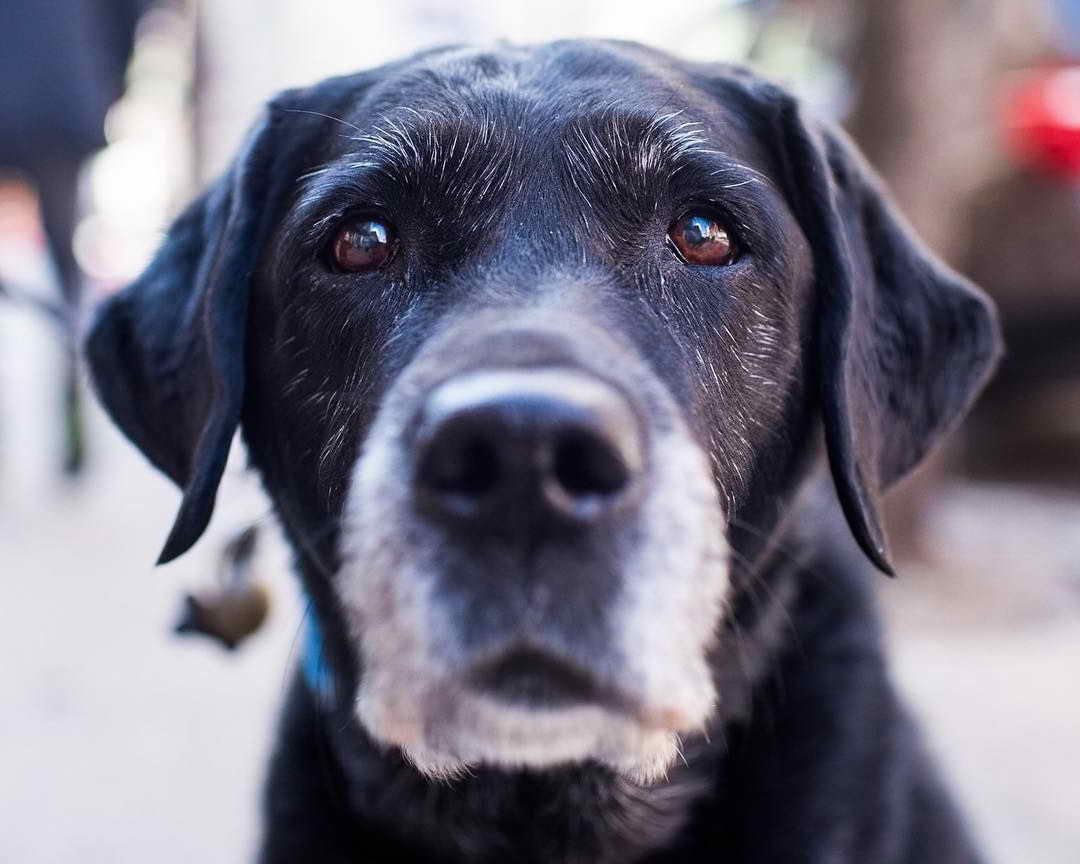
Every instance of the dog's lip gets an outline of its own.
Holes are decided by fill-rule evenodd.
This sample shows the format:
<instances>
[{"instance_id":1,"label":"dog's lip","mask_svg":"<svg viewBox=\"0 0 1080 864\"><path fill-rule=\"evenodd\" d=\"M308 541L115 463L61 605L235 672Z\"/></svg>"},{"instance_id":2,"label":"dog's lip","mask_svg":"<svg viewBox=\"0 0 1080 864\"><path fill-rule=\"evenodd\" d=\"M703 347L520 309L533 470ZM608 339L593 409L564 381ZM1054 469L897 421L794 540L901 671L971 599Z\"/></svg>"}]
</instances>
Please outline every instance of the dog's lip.
<instances>
[{"instance_id":1,"label":"dog's lip","mask_svg":"<svg viewBox=\"0 0 1080 864\"><path fill-rule=\"evenodd\" d=\"M649 707L621 688L604 683L582 665L530 644L517 644L493 657L475 664L467 674L465 680L468 688L478 695L514 706L523 707L538 711L570 709L592 705L632 717L645 728L673 730L686 726L679 711L668 708Z\"/></svg>"},{"instance_id":2,"label":"dog's lip","mask_svg":"<svg viewBox=\"0 0 1080 864\"><path fill-rule=\"evenodd\" d=\"M594 677L578 665L532 646L521 644L502 652L493 658L479 663L471 669L467 676L468 686L486 695L512 703L523 703L536 708L554 708L601 701L603 694Z\"/></svg>"}]
</instances>

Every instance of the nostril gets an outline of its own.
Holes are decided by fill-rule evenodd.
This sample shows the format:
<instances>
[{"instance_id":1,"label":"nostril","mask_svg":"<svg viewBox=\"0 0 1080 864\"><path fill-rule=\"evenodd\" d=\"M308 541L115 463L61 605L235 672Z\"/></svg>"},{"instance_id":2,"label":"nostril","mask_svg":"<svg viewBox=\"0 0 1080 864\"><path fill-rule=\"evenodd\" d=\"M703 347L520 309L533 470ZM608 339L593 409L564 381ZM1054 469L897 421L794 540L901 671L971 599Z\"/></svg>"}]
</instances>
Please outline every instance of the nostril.
<instances>
[{"instance_id":1,"label":"nostril","mask_svg":"<svg viewBox=\"0 0 1080 864\"><path fill-rule=\"evenodd\" d=\"M491 441L476 435L464 437L450 435L432 444L421 472L425 484L434 492L478 498L488 493L498 485L500 477L499 451Z\"/></svg>"},{"instance_id":2,"label":"nostril","mask_svg":"<svg viewBox=\"0 0 1080 864\"><path fill-rule=\"evenodd\" d=\"M552 469L554 478L561 488L571 497L582 497L591 495L610 496L620 491L629 481L629 471L620 453L610 443L594 434L584 431L575 431L564 434L556 443Z\"/></svg>"}]
</instances>

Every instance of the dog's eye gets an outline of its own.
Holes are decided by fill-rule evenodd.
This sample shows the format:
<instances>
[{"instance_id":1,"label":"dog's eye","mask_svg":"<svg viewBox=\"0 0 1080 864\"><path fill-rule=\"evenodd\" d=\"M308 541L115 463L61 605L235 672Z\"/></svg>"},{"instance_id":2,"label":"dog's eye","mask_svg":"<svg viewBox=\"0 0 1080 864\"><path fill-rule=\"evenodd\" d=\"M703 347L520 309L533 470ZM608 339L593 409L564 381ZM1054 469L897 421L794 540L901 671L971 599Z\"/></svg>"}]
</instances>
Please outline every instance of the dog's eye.
<instances>
[{"instance_id":1,"label":"dog's eye","mask_svg":"<svg viewBox=\"0 0 1080 864\"><path fill-rule=\"evenodd\" d=\"M340 227L333 241L331 250L334 263L338 269L348 272L362 272L374 270L386 263L393 254L395 243L395 234L392 227L386 223L370 217L360 217L348 221Z\"/></svg>"},{"instance_id":2,"label":"dog's eye","mask_svg":"<svg viewBox=\"0 0 1080 864\"><path fill-rule=\"evenodd\" d=\"M729 232L713 215L703 211L691 211L678 219L671 226L668 233L668 240L680 258L686 263L713 266L719 266L731 263L735 257L735 247Z\"/></svg>"}]
</instances>

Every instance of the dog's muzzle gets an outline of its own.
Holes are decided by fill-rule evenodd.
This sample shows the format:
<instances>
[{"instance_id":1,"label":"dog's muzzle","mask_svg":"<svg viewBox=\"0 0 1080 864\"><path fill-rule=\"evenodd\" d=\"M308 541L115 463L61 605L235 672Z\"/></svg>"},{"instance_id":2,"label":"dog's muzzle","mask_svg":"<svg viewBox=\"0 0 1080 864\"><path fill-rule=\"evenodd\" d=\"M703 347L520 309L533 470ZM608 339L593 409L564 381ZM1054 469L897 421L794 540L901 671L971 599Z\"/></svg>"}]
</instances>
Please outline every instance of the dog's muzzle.
<instances>
[{"instance_id":1,"label":"dog's muzzle","mask_svg":"<svg viewBox=\"0 0 1080 864\"><path fill-rule=\"evenodd\" d=\"M727 582L720 508L707 456L691 435L667 392L646 370L624 360L617 384L572 358L529 366L492 364L439 375L445 354L436 362L421 357L391 390L374 422L355 472L346 510L340 590L357 640L361 672L357 708L360 719L374 739L402 748L423 772L438 776L480 763L517 767L596 759L640 780L660 776L677 753L677 734L703 728L717 698L705 654L714 637Z\"/></svg>"}]
</instances>

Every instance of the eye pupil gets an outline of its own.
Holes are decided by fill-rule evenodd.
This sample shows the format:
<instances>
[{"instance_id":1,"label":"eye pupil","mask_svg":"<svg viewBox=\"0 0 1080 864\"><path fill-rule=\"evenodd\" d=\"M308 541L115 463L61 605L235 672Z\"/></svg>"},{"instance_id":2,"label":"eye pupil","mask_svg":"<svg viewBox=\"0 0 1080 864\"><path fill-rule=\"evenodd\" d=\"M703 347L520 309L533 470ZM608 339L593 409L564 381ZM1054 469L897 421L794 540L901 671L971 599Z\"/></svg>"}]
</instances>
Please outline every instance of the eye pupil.
<instances>
[{"instance_id":1,"label":"eye pupil","mask_svg":"<svg viewBox=\"0 0 1080 864\"><path fill-rule=\"evenodd\" d=\"M362 218L345 224L337 233L333 246L334 261L339 269L349 272L362 272L376 269L388 260L393 250L393 230L386 224L378 220L367 218Z\"/></svg>"},{"instance_id":2,"label":"eye pupil","mask_svg":"<svg viewBox=\"0 0 1080 864\"><path fill-rule=\"evenodd\" d=\"M717 219L707 213L693 212L682 217L673 224L668 235L669 239L682 259L688 263L716 266L729 264L734 258L734 248L727 230Z\"/></svg>"}]
</instances>

